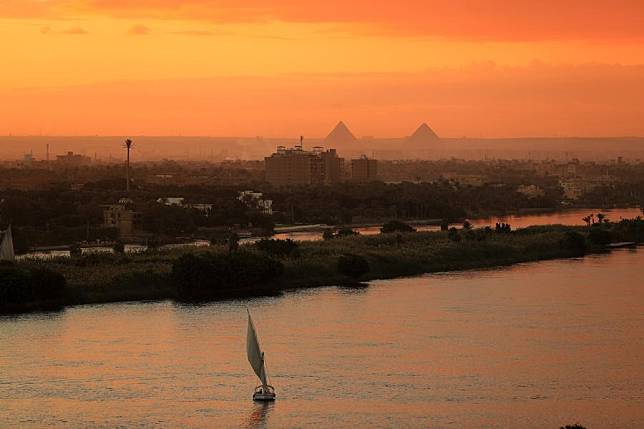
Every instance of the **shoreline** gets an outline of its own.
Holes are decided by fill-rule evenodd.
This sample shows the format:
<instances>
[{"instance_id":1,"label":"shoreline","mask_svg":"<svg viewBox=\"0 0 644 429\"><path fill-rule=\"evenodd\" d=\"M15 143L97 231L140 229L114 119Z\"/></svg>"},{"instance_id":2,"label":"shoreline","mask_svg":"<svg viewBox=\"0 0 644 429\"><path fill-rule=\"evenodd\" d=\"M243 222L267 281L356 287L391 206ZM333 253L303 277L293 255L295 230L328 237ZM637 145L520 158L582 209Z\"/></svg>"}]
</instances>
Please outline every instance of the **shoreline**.
<instances>
[{"instance_id":1,"label":"shoreline","mask_svg":"<svg viewBox=\"0 0 644 429\"><path fill-rule=\"evenodd\" d=\"M588 228L569 226L537 226L506 233L496 233L491 230L479 229L468 231L461 230L458 241L450 239L448 232L418 232L399 234L362 235L315 242L299 242L296 256L266 256L253 244L242 245L239 252L258 255L279 262L283 269L279 276L268 281L257 281L253 283L229 283L208 291L205 301L212 301L256 296L277 295L289 290L331 286L350 286L365 282L427 274L509 266L513 264L576 257L585 255L611 252L606 245L585 244L583 248L565 241L570 233L587 241ZM97 254L64 259L41 261L25 260L17 263L16 267L22 269L47 269L63 276L67 284L65 292L58 302L62 307L117 302L172 300L179 302L192 301L181 296L172 275L173 265L184 255L205 255L212 258L226 258L227 250L220 245L206 248L179 249L123 255ZM338 259L348 253L367 260L369 270L356 277L350 277L338 271ZM32 301L20 306L13 305L11 313L39 310L39 301ZM0 314L6 314L8 309L5 305Z\"/></svg>"},{"instance_id":2,"label":"shoreline","mask_svg":"<svg viewBox=\"0 0 644 429\"><path fill-rule=\"evenodd\" d=\"M479 227L483 226L481 221L490 221L495 218L501 219L505 217L525 217L555 214L565 214L577 211L587 210L591 212L601 212L615 210L625 210L642 211L638 206L601 208L591 207L587 208L581 207L540 208L521 209L509 211L485 212L474 213L469 217L454 219L449 220L449 226L459 226L466 220L475 223ZM321 233L327 230L336 230L344 228L359 229L382 227L386 220L331 225L325 224L306 224L276 225L271 236L254 235L250 237L241 237L241 241L255 241L264 237L276 237L292 234L312 234ZM34 247L27 252L17 255L19 259L43 259L59 257L69 257L69 255L55 255L49 252L67 252L76 245L69 244L67 245L58 245ZM177 247L201 246L208 240L204 234L197 234L191 237L181 237L173 240L169 239L166 244L159 246L161 249ZM90 242L78 244L84 254L99 251L109 253L113 251L114 242L96 243ZM415 228L439 227L443 219L409 219L402 221ZM135 240L123 242L127 246L137 249L133 251L125 251L130 254L144 251L145 241Z\"/></svg>"}]
</instances>

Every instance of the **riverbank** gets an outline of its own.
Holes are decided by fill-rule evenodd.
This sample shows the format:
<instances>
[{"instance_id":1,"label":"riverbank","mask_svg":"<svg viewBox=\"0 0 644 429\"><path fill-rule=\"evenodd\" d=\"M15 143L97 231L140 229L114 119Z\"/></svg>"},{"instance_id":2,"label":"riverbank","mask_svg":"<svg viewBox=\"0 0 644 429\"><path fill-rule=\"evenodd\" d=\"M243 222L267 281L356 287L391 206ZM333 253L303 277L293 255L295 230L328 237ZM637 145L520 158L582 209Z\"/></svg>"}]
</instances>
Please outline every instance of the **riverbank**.
<instances>
[{"instance_id":1,"label":"riverbank","mask_svg":"<svg viewBox=\"0 0 644 429\"><path fill-rule=\"evenodd\" d=\"M267 281L246 283L233 281L213 291L210 299L276 294L289 289L348 284L366 281L441 272L503 266L518 263L580 256L584 254L608 251L604 243L599 245L587 239L592 228L564 226L537 226L506 233L485 229L444 232L421 232L364 236L352 236L323 241L298 243L295 254L287 255L266 255L254 244L244 245L237 251L264 256L280 263L281 274ZM204 255L214 260L227 258L227 250L222 246L212 246L208 248L184 248L125 255L97 254L43 261L26 260L18 263L18 267L28 270L45 269L61 274L67 282L63 300L64 305L94 304L112 302L181 299L176 280L173 276L173 266L184 255ZM354 277L350 276L338 269L338 260L344 255L354 255L365 260L368 265L367 271ZM597 227L623 240L629 238L626 232L617 233L617 224Z\"/></svg>"}]
</instances>

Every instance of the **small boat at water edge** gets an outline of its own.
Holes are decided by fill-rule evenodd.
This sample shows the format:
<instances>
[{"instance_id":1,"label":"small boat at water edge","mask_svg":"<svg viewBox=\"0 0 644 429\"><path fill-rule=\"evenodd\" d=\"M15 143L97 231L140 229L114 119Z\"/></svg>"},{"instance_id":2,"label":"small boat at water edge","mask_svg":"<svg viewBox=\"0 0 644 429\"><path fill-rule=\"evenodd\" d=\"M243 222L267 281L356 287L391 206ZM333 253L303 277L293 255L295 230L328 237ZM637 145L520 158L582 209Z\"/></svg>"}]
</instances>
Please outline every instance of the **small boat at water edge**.
<instances>
[{"instance_id":1,"label":"small boat at water edge","mask_svg":"<svg viewBox=\"0 0 644 429\"><path fill-rule=\"evenodd\" d=\"M274 387L268 384L268 377L265 363L264 354L261 350L258 337L249 311L247 309L248 315L247 342L247 355L249 362L255 373L258 377L262 384L256 387L253 396L253 401L274 401L276 396Z\"/></svg>"}]
</instances>

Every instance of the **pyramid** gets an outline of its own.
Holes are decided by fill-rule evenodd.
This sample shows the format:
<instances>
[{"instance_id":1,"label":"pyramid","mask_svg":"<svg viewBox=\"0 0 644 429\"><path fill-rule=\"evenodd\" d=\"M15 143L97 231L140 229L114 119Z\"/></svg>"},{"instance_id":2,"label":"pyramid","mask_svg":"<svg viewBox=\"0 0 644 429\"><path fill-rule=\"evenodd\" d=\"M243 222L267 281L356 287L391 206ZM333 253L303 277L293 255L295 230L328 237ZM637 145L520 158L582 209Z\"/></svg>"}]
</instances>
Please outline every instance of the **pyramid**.
<instances>
[{"instance_id":1,"label":"pyramid","mask_svg":"<svg viewBox=\"0 0 644 429\"><path fill-rule=\"evenodd\" d=\"M345 122L340 121L332 131L328 135L324 140L325 146L333 148L356 144L359 140L355 137L344 123Z\"/></svg>"},{"instance_id":2,"label":"pyramid","mask_svg":"<svg viewBox=\"0 0 644 429\"><path fill-rule=\"evenodd\" d=\"M406 139L406 144L413 146L426 146L440 141L439 137L426 123L422 123L413 134Z\"/></svg>"}]
</instances>

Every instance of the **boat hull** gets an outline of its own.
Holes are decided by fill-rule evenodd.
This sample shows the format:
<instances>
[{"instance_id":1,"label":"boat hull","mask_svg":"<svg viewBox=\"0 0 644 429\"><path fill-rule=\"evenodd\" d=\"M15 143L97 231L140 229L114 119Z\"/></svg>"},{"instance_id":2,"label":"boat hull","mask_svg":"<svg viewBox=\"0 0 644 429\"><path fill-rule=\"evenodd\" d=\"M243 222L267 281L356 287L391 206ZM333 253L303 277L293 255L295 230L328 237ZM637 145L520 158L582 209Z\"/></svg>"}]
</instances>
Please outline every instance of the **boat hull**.
<instances>
[{"instance_id":1,"label":"boat hull","mask_svg":"<svg viewBox=\"0 0 644 429\"><path fill-rule=\"evenodd\" d=\"M276 396L273 386L266 386L258 386L255 390L253 396L253 400L262 402L273 401L275 400Z\"/></svg>"},{"instance_id":2,"label":"boat hull","mask_svg":"<svg viewBox=\"0 0 644 429\"><path fill-rule=\"evenodd\" d=\"M276 396L273 392L273 394L254 394L253 397L253 401L263 402L274 401L275 401Z\"/></svg>"}]
</instances>

